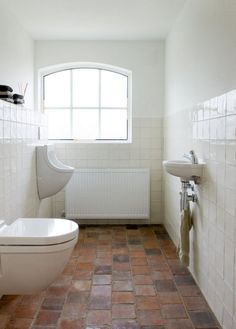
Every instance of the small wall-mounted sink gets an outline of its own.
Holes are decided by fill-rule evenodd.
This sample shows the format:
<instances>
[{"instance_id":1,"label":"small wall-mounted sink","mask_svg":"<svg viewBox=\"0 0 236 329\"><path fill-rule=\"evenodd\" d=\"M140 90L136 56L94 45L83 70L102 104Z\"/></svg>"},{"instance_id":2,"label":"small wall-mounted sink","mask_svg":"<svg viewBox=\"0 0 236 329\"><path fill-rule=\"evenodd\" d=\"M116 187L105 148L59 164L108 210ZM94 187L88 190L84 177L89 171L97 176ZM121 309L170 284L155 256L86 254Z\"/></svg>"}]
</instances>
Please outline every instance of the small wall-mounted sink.
<instances>
[{"instance_id":1,"label":"small wall-mounted sink","mask_svg":"<svg viewBox=\"0 0 236 329\"><path fill-rule=\"evenodd\" d=\"M167 161L163 161L163 165L166 171L170 174L178 177L183 181L188 181L192 180L196 182L200 179L203 173L203 171L204 163L192 164L191 162L182 160L165 160Z\"/></svg>"}]
</instances>

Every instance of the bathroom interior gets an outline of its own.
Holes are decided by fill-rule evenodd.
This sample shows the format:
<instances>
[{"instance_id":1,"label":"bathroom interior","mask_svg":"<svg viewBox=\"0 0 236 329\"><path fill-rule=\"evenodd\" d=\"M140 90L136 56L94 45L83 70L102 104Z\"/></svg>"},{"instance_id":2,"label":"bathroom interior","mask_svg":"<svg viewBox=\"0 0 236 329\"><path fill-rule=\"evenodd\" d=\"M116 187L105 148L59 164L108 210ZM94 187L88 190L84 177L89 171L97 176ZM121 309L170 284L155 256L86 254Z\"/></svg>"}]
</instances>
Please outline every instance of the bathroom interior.
<instances>
[{"instance_id":1,"label":"bathroom interior","mask_svg":"<svg viewBox=\"0 0 236 329\"><path fill-rule=\"evenodd\" d=\"M195 329L236 329L236 61L236 0L46 0L0 0L0 245L0 329Z\"/></svg>"}]
</instances>

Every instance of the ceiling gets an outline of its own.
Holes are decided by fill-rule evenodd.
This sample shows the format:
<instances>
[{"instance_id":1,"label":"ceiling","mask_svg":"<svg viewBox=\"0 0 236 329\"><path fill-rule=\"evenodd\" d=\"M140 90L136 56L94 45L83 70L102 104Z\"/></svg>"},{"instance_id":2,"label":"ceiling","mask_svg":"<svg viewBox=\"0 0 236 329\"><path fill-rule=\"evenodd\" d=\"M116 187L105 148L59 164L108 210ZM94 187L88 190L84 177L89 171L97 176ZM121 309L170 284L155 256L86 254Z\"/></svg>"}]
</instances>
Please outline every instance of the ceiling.
<instances>
[{"instance_id":1,"label":"ceiling","mask_svg":"<svg viewBox=\"0 0 236 329\"><path fill-rule=\"evenodd\" d=\"M167 35L178 15L183 7L186 0L19 0L3 0L5 4L9 9L17 18L34 39L39 40L141 40L164 39Z\"/></svg>"}]
</instances>

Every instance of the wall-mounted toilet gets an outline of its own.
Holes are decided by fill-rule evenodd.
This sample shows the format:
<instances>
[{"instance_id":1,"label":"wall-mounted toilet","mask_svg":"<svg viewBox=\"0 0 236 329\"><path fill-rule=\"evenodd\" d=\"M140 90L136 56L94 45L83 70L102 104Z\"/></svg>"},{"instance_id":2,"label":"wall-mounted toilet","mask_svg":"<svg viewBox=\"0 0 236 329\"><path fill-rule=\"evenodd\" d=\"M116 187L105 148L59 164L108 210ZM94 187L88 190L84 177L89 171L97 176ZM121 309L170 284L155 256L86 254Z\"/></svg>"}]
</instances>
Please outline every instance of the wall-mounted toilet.
<instances>
[{"instance_id":1,"label":"wall-mounted toilet","mask_svg":"<svg viewBox=\"0 0 236 329\"><path fill-rule=\"evenodd\" d=\"M56 157L53 145L45 145L43 146L37 146L36 151L36 159L37 177L37 181L39 198L42 199L52 196L58 192L67 184L71 177L75 169L71 167L64 164Z\"/></svg>"},{"instance_id":2,"label":"wall-mounted toilet","mask_svg":"<svg viewBox=\"0 0 236 329\"><path fill-rule=\"evenodd\" d=\"M0 227L0 296L6 294L31 294L36 293L46 288L60 275L64 268L78 239L78 225L74 222L70 220L46 218L19 218L10 225L2 223Z\"/></svg>"}]
</instances>

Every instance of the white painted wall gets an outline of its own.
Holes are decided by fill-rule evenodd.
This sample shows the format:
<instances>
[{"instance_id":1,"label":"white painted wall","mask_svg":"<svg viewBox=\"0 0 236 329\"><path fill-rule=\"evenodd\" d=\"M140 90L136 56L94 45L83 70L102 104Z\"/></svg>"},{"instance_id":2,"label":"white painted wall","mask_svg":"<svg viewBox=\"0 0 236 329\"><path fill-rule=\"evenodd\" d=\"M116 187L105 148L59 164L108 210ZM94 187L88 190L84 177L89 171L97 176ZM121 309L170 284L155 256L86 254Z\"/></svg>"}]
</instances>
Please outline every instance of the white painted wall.
<instances>
[{"instance_id":1,"label":"white painted wall","mask_svg":"<svg viewBox=\"0 0 236 329\"><path fill-rule=\"evenodd\" d=\"M236 84L236 21L235 17L236 13L236 0L188 0L185 6L173 27L166 41L166 106L167 112L172 112L180 110L190 105L224 93L235 88Z\"/></svg>"},{"instance_id":2,"label":"white painted wall","mask_svg":"<svg viewBox=\"0 0 236 329\"><path fill-rule=\"evenodd\" d=\"M26 102L24 107L14 105L10 103L0 100L0 184L1 188L0 195L0 218L9 223L13 220L19 217L49 217L51 214L51 199L39 201L37 190L35 158L35 146L39 143L38 138L38 128L42 123L40 118L44 115L39 116L36 112L32 113L33 106L34 80L33 76L34 72L34 42L18 22L17 18L8 11L0 0L0 84L8 85L12 87L15 93L19 93L18 84L21 83L25 84L28 82L28 89L25 97Z\"/></svg>"},{"instance_id":3,"label":"white painted wall","mask_svg":"<svg viewBox=\"0 0 236 329\"><path fill-rule=\"evenodd\" d=\"M133 71L133 117L159 117L162 115L163 103L164 81L164 42L132 41L42 41L36 41L35 46L35 75L37 80L37 75L38 69L48 66L62 63L75 62L95 62L108 64L122 67Z\"/></svg>"},{"instance_id":4,"label":"white painted wall","mask_svg":"<svg viewBox=\"0 0 236 329\"><path fill-rule=\"evenodd\" d=\"M204 112L195 105L225 93L236 88L236 0L188 0L166 41L166 113L164 121L164 158L174 159L181 158L182 154L194 149L206 162L202 183L197 187L199 202L194 207L194 227L191 233L191 260L190 269L223 328L228 329L236 328L236 209L235 205L236 195L236 107L229 102L223 107L221 100L227 99L232 101L231 97L236 97L235 93L227 94L215 100L216 107L218 111L217 117L209 109L209 102L203 104ZM164 175L164 202L165 226L176 244L178 243L180 221L179 204L180 181L171 175Z\"/></svg>"},{"instance_id":5,"label":"white painted wall","mask_svg":"<svg viewBox=\"0 0 236 329\"><path fill-rule=\"evenodd\" d=\"M22 83L25 85L28 81L28 89L26 95L26 106L31 108L33 105L33 94L34 90L33 83L33 72L34 46L33 41L18 22L17 18L8 11L0 0L1 11L0 9L0 84L4 84L9 85L13 88L15 93L19 93L18 83Z\"/></svg>"},{"instance_id":6,"label":"white painted wall","mask_svg":"<svg viewBox=\"0 0 236 329\"><path fill-rule=\"evenodd\" d=\"M75 62L95 62L108 64L125 68L132 71L133 88L132 93L133 134L132 144L95 144L91 145L81 144L57 144L57 155L63 162L76 168L149 168L151 173L151 220L154 224L162 222L161 192L162 164L162 117L164 90L164 44L162 41L158 42L140 41L37 41L35 45L35 76L37 76L38 69L45 67L62 63ZM64 197L63 191L53 199L54 216L60 216L65 208Z\"/></svg>"}]
</instances>

